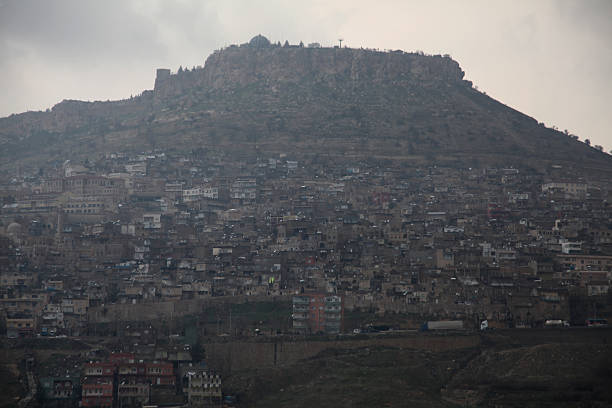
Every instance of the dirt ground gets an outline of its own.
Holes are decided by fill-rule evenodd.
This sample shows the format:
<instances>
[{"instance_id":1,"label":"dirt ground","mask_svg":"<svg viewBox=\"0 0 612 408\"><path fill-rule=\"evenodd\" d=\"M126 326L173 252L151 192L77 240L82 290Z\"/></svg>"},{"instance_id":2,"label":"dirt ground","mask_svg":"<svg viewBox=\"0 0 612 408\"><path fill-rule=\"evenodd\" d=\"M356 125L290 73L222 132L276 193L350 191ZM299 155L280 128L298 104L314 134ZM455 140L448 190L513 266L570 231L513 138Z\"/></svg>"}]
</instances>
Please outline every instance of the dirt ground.
<instances>
[{"instance_id":1,"label":"dirt ground","mask_svg":"<svg viewBox=\"0 0 612 408\"><path fill-rule=\"evenodd\" d=\"M592 332L518 331L514 330L483 335L483 341L479 347L443 352L432 352L385 347L369 347L351 350L327 350L315 356L288 367L254 370L233 374L224 380L224 391L237 395L240 406L273 407L405 407L483 406L488 407L541 407L612 406L612 342L608 342L611 331Z\"/></svg>"}]
</instances>

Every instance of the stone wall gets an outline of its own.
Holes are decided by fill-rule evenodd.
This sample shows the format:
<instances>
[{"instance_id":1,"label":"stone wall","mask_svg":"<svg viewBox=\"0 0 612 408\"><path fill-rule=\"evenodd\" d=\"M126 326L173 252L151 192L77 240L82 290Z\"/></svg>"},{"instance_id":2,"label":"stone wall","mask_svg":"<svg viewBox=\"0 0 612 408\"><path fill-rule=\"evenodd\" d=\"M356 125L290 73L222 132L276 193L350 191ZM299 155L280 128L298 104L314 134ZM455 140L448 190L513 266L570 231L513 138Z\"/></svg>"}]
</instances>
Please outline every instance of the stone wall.
<instances>
[{"instance_id":1,"label":"stone wall","mask_svg":"<svg viewBox=\"0 0 612 408\"><path fill-rule=\"evenodd\" d=\"M229 296L227 297L220 297L159 302L130 304L113 304L90 308L88 312L89 323L95 324L100 323L110 323L118 321L154 321L160 319L171 319L183 316L200 313L208 307L229 303L240 304L250 302L260 302L289 301L291 297L245 296Z\"/></svg>"},{"instance_id":2,"label":"stone wall","mask_svg":"<svg viewBox=\"0 0 612 408\"><path fill-rule=\"evenodd\" d=\"M214 369L226 374L239 370L288 365L293 364L303 359L312 357L327 349L355 349L367 347L391 347L424 350L436 352L474 347L480 345L481 339L478 334L461 334L445 335L418 333L410 333L395 337L387 337L390 335L371 335L366 338L356 339L350 336L340 340L286 340L229 342L209 343L204 345L208 364Z\"/></svg>"}]
</instances>

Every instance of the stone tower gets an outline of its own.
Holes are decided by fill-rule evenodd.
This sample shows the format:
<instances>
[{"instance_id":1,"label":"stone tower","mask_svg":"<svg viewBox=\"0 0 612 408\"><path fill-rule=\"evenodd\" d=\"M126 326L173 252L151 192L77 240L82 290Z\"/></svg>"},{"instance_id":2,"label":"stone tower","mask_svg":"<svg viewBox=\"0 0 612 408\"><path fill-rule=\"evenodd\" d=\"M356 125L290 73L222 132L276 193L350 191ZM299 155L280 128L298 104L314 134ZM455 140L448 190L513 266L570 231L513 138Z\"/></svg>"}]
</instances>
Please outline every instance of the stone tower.
<instances>
[{"instance_id":1,"label":"stone tower","mask_svg":"<svg viewBox=\"0 0 612 408\"><path fill-rule=\"evenodd\" d=\"M171 72L170 74L170 69L160 68L156 70L156 77L154 89L158 89L161 84L170 78Z\"/></svg>"}]
</instances>

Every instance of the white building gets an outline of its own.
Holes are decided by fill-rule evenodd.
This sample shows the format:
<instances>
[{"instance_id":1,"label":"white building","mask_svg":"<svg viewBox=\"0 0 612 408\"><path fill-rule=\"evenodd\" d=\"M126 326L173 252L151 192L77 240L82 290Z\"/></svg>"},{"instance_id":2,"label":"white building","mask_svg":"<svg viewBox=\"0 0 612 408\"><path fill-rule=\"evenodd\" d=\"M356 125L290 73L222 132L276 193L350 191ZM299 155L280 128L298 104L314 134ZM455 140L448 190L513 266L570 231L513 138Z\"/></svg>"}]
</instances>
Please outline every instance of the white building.
<instances>
[{"instance_id":1,"label":"white building","mask_svg":"<svg viewBox=\"0 0 612 408\"><path fill-rule=\"evenodd\" d=\"M204 370L199 369L197 370L187 372L188 382L187 389L188 403L190 407L208 406L212 403L219 403L222 397L221 380L220 375L210 373Z\"/></svg>"},{"instance_id":2,"label":"white building","mask_svg":"<svg viewBox=\"0 0 612 408\"><path fill-rule=\"evenodd\" d=\"M566 182L550 182L542 185L542 192L563 191L567 196L574 197L581 197L586 195L587 191L587 184L582 183Z\"/></svg>"},{"instance_id":3,"label":"white building","mask_svg":"<svg viewBox=\"0 0 612 408\"><path fill-rule=\"evenodd\" d=\"M146 229L160 229L161 227L161 213L148 213L143 215L143 227Z\"/></svg>"}]
</instances>

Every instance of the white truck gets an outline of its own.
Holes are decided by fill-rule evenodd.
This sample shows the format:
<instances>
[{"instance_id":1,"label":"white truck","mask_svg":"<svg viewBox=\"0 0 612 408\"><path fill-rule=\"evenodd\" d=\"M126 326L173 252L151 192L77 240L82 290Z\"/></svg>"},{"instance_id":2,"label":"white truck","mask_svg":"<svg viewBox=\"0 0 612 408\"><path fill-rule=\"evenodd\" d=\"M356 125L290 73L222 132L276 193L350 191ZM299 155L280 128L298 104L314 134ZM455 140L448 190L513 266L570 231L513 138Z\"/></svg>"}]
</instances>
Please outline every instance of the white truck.
<instances>
[{"instance_id":1,"label":"white truck","mask_svg":"<svg viewBox=\"0 0 612 408\"><path fill-rule=\"evenodd\" d=\"M440 321L428 321L423 324L422 329L423 331L432 330L460 330L464 329L463 321L459 320L444 320Z\"/></svg>"}]
</instances>

